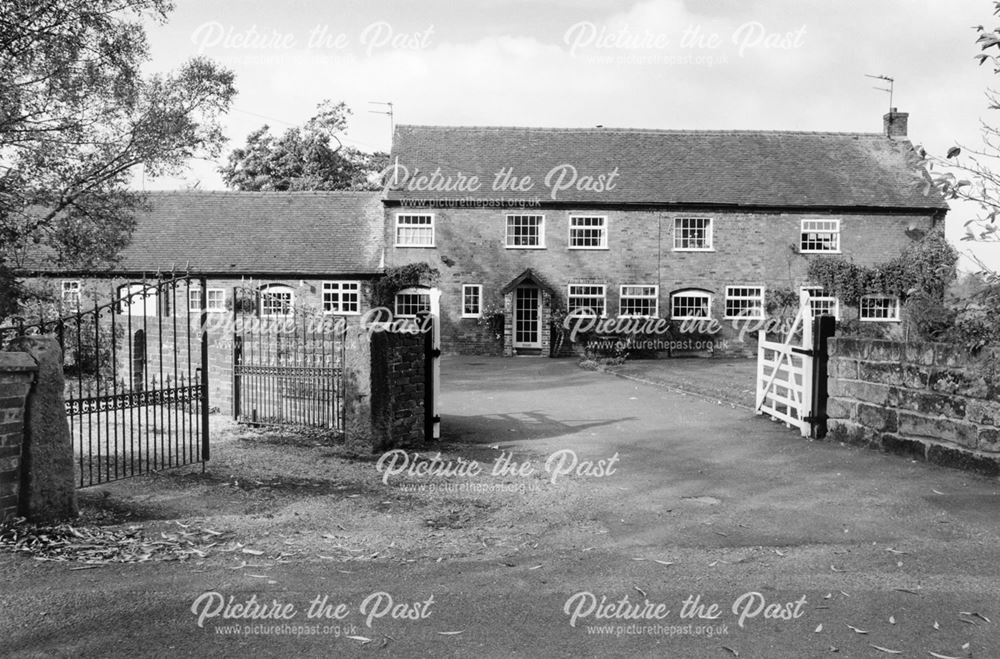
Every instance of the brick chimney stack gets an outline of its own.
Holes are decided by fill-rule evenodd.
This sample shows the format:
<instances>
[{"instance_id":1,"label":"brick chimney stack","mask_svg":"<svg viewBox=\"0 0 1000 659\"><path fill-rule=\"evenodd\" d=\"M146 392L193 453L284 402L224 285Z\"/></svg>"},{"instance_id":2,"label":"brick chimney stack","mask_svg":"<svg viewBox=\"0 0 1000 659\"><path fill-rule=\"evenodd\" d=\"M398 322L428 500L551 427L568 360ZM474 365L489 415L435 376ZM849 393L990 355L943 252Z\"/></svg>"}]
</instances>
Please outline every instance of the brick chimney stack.
<instances>
[{"instance_id":1,"label":"brick chimney stack","mask_svg":"<svg viewBox=\"0 0 1000 659\"><path fill-rule=\"evenodd\" d=\"M884 134L891 138L903 138L907 137L908 112L898 112L896 107L892 107L889 112L883 116Z\"/></svg>"}]
</instances>

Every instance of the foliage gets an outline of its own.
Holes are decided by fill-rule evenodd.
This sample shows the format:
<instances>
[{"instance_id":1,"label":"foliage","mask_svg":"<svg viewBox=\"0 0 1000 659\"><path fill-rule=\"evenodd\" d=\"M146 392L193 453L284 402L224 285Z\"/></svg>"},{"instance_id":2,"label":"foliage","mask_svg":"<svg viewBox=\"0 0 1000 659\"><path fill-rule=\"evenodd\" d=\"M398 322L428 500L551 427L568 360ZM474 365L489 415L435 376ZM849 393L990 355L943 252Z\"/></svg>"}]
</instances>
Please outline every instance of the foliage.
<instances>
[{"instance_id":1,"label":"foliage","mask_svg":"<svg viewBox=\"0 0 1000 659\"><path fill-rule=\"evenodd\" d=\"M348 116L352 113L343 102L334 105L328 99L318 104L318 112L301 127L290 128L277 138L271 134L269 126L265 125L248 135L245 146L235 149L229 154L228 163L219 169L227 186L238 190L251 191L340 190L378 190L379 186L374 178L388 166L388 154L382 152L368 153L343 145L336 135L346 129Z\"/></svg>"},{"instance_id":2,"label":"foliage","mask_svg":"<svg viewBox=\"0 0 1000 659\"><path fill-rule=\"evenodd\" d=\"M504 311L502 307L496 305L490 304L483 309L478 322L479 326L487 328L496 340L502 340L504 332Z\"/></svg>"},{"instance_id":3,"label":"foliage","mask_svg":"<svg viewBox=\"0 0 1000 659\"><path fill-rule=\"evenodd\" d=\"M799 304L799 295L796 291L785 288L768 288L765 292L765 312L770 316L778 316L797 311Z\"/></svg>"},{"instance_id":4,"label":"foliage","mask_svg":"<svg viewBox=\"0 0 1000 659\"><path fill-rule=\"evenodd\" d=\"M203 154L217 156L224 138L217 118L228 109L235 92L232 73L201 57L191 60L172 73L144 76L140 70L150 56L142 20L163 21L173 5L167 0L25 0L0 4L0 267L0 289L22 294L11 281L14 270L30 258L82 269L110 263L128 240L134 225L133 214L143 205L143 196L126 188L139 165L150 176L178 172L190 158Z\"/></svg>"},{"instance_id":5,"label":"foliage","mask_svg":"<svg viewBox=\"0 0 1000 659\"><path fill-rule=\"evenodd\" d=\"M372 304L376 307L393 307L395 294L399 291L411 287L418 286L427 287L435 285L439 281L440 272L425 262L419 262L387 269L383 276L374 281L372 288Z\"/></svg>"},{"instance_id":6,"label":"foliage","mask_svg":"<svg viewBox=\"0 0 1000 659\"><path fill-rule=\"evenodd\" d=\"M879 294L897 296L902 300L919 292L934 299L943 300L947 287L955 278L955 267L958 255L945 238L942 231L935 231L908 246L898 258L873 266L861 266L839 256L811 260L808 269L808 278L849 306L858 306L861 297L870 294Z\"/></svg>"}]
</instances>

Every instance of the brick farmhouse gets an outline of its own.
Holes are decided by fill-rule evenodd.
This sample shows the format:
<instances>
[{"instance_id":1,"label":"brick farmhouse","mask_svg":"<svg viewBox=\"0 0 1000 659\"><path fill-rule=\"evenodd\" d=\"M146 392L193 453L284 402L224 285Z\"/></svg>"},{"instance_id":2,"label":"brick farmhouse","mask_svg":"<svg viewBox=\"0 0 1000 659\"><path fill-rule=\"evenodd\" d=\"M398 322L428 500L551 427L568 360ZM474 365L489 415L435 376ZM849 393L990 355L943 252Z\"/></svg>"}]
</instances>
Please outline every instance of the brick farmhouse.
<instances>
[{"instance_id":1,"label":"brick farmhouse","mask_svg":"<svg viewBox=\"0 0 1000 659\"><path fill-rule=\"evenodd\" d=\"M415 126L397 126L384 202L386 266L426 262L442 273L436 291L414 289L397 298L396 312L406 314L427 305L439 307L443 350L462 353L549 354L554 334L551 320L562 312L587 309L599 317L656 316L678 320L711 317L723 322L719 338L737 339L731 318L762 318L767 290L808 288L808 261L836 254L867 265L898 256L911 240L942 224L948 206L936 192L926 192L927 174L906 135L907 114L894 111L885 115L883 133L849 133ZM812 288L813 306L842 317L889 323L899 319L899 300L876 297L862 300L861 308L847 309L821 291ZM503 312L503 329L482 322L483 315Z\"/></svg>"}]
</instances>

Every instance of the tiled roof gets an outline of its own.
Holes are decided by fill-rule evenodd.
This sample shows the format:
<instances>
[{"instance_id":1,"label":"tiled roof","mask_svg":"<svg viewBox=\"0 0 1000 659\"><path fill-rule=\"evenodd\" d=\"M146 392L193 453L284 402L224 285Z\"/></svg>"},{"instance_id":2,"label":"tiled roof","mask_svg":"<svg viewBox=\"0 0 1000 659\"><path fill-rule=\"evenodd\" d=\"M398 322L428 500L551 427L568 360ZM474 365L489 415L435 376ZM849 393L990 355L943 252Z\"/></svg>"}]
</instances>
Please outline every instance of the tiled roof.
<instances>
[{"instance_id":1,"label":"tiled roof","mask_svg":"<svg viewBox=\"0 0 1000 659\"><path fill-rule=\"evenodd\" d=\"M452 190L441 190L449 184L426 190L399 188L390 189L386 199L451 199L464 197L572 203L641 204L707 204L766 207L822 207L944 209L948 207L937 192L924 193L926 175L909 141L877 134L750 131L692 131L595 128L591 129L560 129L512 127L454 127L401 125L396 128L392 153L399 174L418 172L430 176L438 167L442 178L451 177ZM575 181L618 172L603 190L585 184L556 191L559 171L566 171L562 184L573 181L573 171L564 165L575 168ZM507 171L514 180L530 175L533 186L528 192L494 188L498 172ZM459 175L480 177L480 188L474 192L460 186Z\"/></svg>"},{"instance_id":2,"label":"tiled roof","mask_svg":"<svg viewBox=\"0 0 1000 659\"><path fill-rule=\"evenodd\" d=\"M119 263L112 270L123 272L189 271L197 273L248 275L368 274L378 271L382 254L384 214L379 192L225 192L178 191L148 193L151 210L137 214L137 225L130 245L123 250Z\"/></svg>"}]
</instances>

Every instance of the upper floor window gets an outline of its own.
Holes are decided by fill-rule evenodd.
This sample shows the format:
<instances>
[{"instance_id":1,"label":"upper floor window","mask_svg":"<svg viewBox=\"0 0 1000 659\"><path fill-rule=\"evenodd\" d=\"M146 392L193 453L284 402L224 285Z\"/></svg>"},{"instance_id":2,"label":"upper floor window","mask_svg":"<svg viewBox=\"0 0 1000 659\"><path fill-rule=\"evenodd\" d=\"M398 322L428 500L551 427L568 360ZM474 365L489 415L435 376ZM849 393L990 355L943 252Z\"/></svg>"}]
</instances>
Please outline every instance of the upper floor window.
<instances>
[{"instance_id":1,"label":"upper floor window","mask_svg":"<svg viewBox=\"0 0 1000 659\"><path fill-rule=\"evenodd\" d=\"M810 312L812 316L828 315L839 319L839 301L836 297L826 295L823 286L802 286L801 291L807 295L810 308Z\"/></svg>"},{"instance_id":2,"label":"upper floor window","mask_svg":"<svg viewBox=\"0 0 1000 659\"><path fill-rule=\"evenodd\" d=\"M569 240L568 245L570 249L607 249L607 218L602 216L580 216L570 215L569 220Z\"/></svg>"},{"instance_id":3,"label":"upper floor window","mask_svg":"<svg viewBox=\"0 0 1000 659\"><path fill-rule=\"evenodd\" d=\"M406 289L395 294L394 312L396 317L410 318L415 317L418 313L431 311L430 295L428 291L419 289Z\"/></svg>"},{"instance_id":4,"label":"upper floor window","mask_svg":"<svg viewBox=\"0 0 1000 659\"><path fill-rule=\"evenodd\" d=\"M712 218L675 218L674 235L674 251L713 251Z\"/></svg>"},{"instance_id":5,"label":"upper floor window","mask_svg":"<svg viewBox=\"0 0 1000 659\"><path fill-rule=\"evenodd\" d=\"M283 285L271 285L260 288L260 315L263 317L284 316L289 315L293 312L294 296L294 292L290 287Z\"/></svg>"},{"instance_id":6,"label":"upper floor window","mask_svg":"<svg viewBox=\"0 0 1000 659\"><path fill-rule=\"evenodd\" d=\"M544 215L506 215L506 237L505 244L507 248L544 248Z\"/></svg>"},{"instance_id":7,"label":"upper floor window","mask_svg":"<svg viewBox=\"0 0 1000 659\"><path fill-rule=\"evenodd\" d=\"M435 245L434 214L400 214L396 216L395 241L396 246L405 247L431 247Z\"/></svg>"},{"instance_id":8,"label":"upper floor window","mask_svg":"<svg viewBox=\"0 0 1000 659\"><path fill-rule=\"evenodd\" d=\"M622 285L620 289L619 306L619 316L637 316L656 317L658 313L658 287L654 285Z\"/></svg>"},{"instance_id":9,"label":"upper floor window","mask_svg":"<svg viewBox=\"0 0 1000 659\"><path fill-rule=\"evenodd\" d=\"M481 316L482 310L482 285L466 284L462 286L462 317L467 318L477 318Z\"/></svg>"},{"instance_id":10,"label":"upper floor window","mask_svg":"<svg viewBox=\"0 0 1000 659\"><path fill-rule=\"evenodd\" d=\"M709 318L711 308L711 294L703 291L691 290L677 291L671 295L671 318L680 320L696 318Z\"/></svg>"},{"instance_id":11,"label":"upper floor window","mask_svg":"<svg viewBox=\"0 0 1000 659\"><path fill-rule=\"evenodd\" d=\"M745 287L741 286L726 286L725 318L751 318L758 319L764 317L764 288L760 286Z\"/></svg>"},{"instance_id":12,"label":"upper floor window","mask_svg":"<svg viewBox=\"0 0 1000 659\"><path fill-rule=\"evenodd\" d=\"M578 310L585 310L589 315L604 316L606 306L605 302L606 296L604 285L587 284L570 284L568 287L568 300L567 311L572 312Z\"/></svg>"},{"instance_id":13,"label":"upper floor window","mask_svg":"<svg viewBox=\"0 0 1000 659\"><path fill-rule=\"evenodd\" d=\"M360 314L360 283L353 281L329 281L323 283L323 296L322 300L324 312L334 314Z\"/></svg>"},{"instance_id":14,"label":"upper floor window","mask_svg":"<svg viewBox=\"0 0 1000 659\"><path fill-rule=\"evenodd\" d=\"M840 220L834 219L802 219L801 224L801 233L800 252L807 253L840 252Z\"/></svg>"},{"instance_id":15,"label":"upper floor window","mask_svg":"<svg viewBox=\"0 0 1000 659\"><path fill-rule=\"evenodd\" d=\"M62 307L67 310L76 311L80 309L81 297L81 282L77 280L66 280L61 282L61 297Z\"/></svg>"},{"instance_id":16,"label":"upper floor window","mask_svg":"<svg viewBox=\"0 0 1000 659\"><path fill-rule=\"evenodd\" d=\"M899 298L894 296L866 295L860 299L859 317L861 321L899 321L900 317Z\"/></svg>"}]
</instances>

